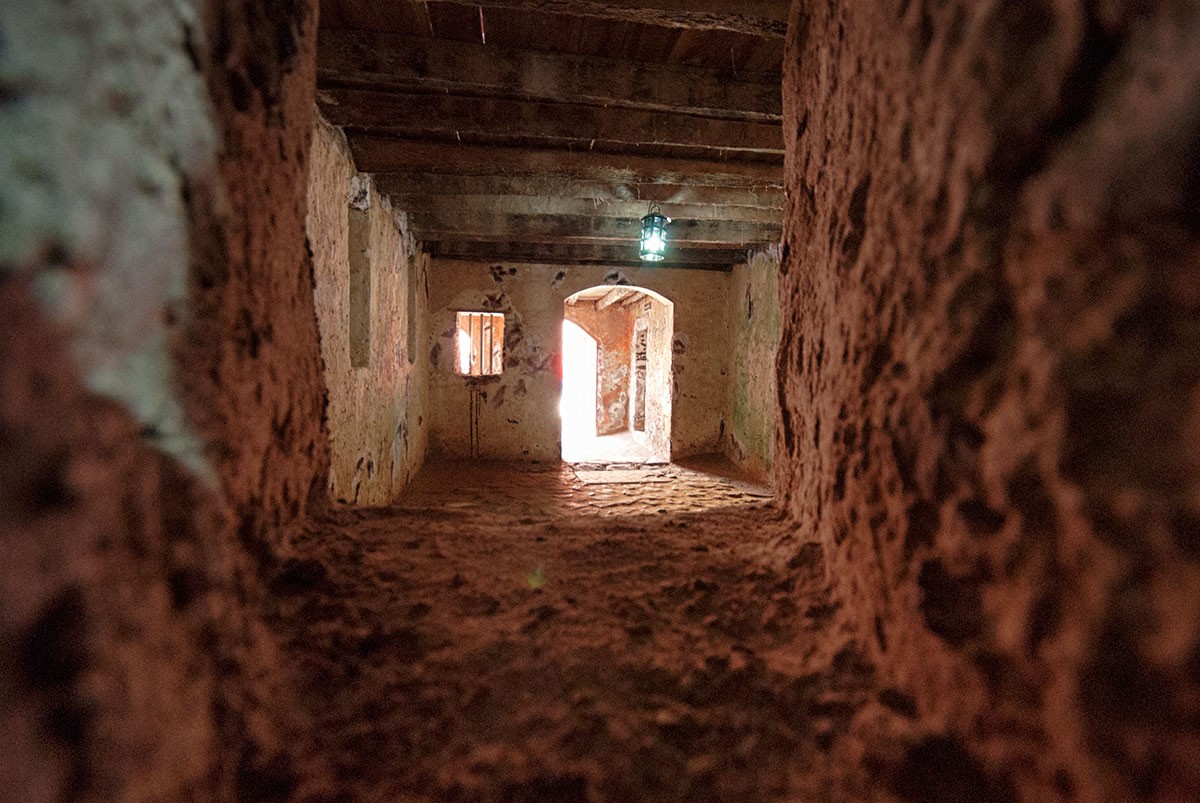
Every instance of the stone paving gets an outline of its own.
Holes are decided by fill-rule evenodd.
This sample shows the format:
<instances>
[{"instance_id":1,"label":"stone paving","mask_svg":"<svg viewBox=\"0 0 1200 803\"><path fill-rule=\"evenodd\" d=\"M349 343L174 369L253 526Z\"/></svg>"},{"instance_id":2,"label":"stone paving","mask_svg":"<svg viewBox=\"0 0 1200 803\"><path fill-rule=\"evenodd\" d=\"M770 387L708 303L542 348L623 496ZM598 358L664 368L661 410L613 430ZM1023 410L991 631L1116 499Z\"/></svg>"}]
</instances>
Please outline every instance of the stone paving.
<instances>
[{"instance_id":1,"label":"stone paving","mask_svg":"<svg viewBox=\"0 0 1200 803\"><path fill-rule=\"evenodd\" d=\"M660 801L727 803L828 800L835 769L856 758L835 752L832 735L845 732L876 691L873 670L858 647L820 636L838 627L825 588L824 555L817 544L799 545L793 526L763 487L743 482L718 459L655 467L432 463L397 507L371 509L336 507L295 534L295 555L279 567L271 585L278 612L274 625L313 725L298 740L298 762L312 783L293 803L584 803ZM642 471L645 482L583 483L578 473L634 479Z\"/></svg>"},{"instance_id":2,"label":"stone paving","mask_svg":"<svg viewBox=\"0 0 1200 803\"><path fill-rule=\"evenodd\" d=\"M549 519L596 516L607 517L693 513L760 504L772 496L771 488L739 478L735 468L719 456L705 456L682 464L646 465L625 463L525 464L478 461L433 462L427 465L397 502L397 509L411 511L435 509L494 513L529 523ZM614 482L603 483L601 472L613 472Z\"/></svg>"}]
</instances>

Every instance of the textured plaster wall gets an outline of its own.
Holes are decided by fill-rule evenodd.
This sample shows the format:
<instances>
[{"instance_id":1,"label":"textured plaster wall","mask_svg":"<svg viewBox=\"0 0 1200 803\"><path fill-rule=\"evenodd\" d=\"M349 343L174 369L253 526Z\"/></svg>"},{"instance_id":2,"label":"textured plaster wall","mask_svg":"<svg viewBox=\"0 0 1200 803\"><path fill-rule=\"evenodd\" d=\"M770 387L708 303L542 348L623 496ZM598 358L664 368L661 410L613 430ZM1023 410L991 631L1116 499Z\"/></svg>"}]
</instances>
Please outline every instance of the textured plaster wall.
<instances>
[{"instance_id":1,"label":"textured plaster wall","mask_svg":"<svg viewBox=\"0 0 1200 803\"><path fill-rule=\"evenodd\" d=\"M674 404L676 395L674 391L674 373L679 351L671 345L675 342L675 314L679 306L669 306L656 299L646 299L635 308L635 327L639 324L644 325L647 337L646 398L645 434L651 454L661 459L686 456L689 452L673 449ZM707 366L710 378L716 370L723 379L727 376L728 343L717 337L717 343L705 343L704 358L714 361ZM720 353L711 347L720 345ZM720 387L714 382L713 391ZM704 451L716 451L705 447Z\"/></svg>"},{"instance_id":2,"label":"textured plaster wall","mask_svg":"<svg viewBox=\"0 0 1200 803\"><path fill-rule=\"evenodd\" d=\"M778 545L796 561L818 543L840 606L830 612L825 655L861 655L887 691L856 713L850 732L831 739L829 758L846 796L924 801L1197 800L1200 780L1196 755L1200 678L1200 282L1200 15L1194 2L1119 3L821 2L794 2L784 70L788 205L779 290L783 324L778 362L780 415L775 475L797 536Z\"/></svg>"},{"instance_id":3,"label":"textured plaster wall","mask_svg":"<svg viewBox=\"0 0 1200 803\"><path fill-rule=\"evenodd\" d=\"M315 265L316 301L328 402L327 415L331 448L330 494L335 501L382 506L392 501L422 464L427 446L427 371L416 353L425 341L428 258L408 232L406 216L394 211L385 198L376 194L366 178L358 176L343 135L323 120L319 120L313 135L313 150L309 181L307 229ZM352 368L350 345L350 270L348 225L352 180L361 204L368 204L366 242L369 271L369 348L366 367ZM419 343L408 343L409 315L415 312ZM416 293L415 305L408 293Z\"/></svg>"},{"instance_id":4,"label":"textured plaster wall","mask_svg":"<svg viewBox=\"0 0 1200 803\"><path fill-rule=\"evenodd\" d=\"M731 278L729 319L734 332L730 365L731 402L724 443L726 455L750 476L763 479L769 477L772 465L777 407L776 357L780 326L778 287L779 255L778 248L753 254L747 263L735 266Z\"/></svg>"},{"instance_id":5,"label":"textured plaster wall","mask_svg":"<svg viewBox=\"0 0 1200 803\"><path fill-rule=\"evenodd\" d=\"M501 459L557 460L559 456L560 421L557 408L561 391L559 360L564 299L580 290L607 283L627 283L653 290L674 302L672 452L674 457L719 450L723 401L728 395L727 360L730 346L724 320L729 278L728 273L666 269L627 269L616 271L604 267L497 264L435 260L430 271L430 346L427 356L430 373L431 451L442 456L470 456L474 408L479 456ZM453 374L453 317L456 310L498 311L507 314L505 373L499 378L470 380Z\"/></svg>"},{"instance_id":6,"label":"textured plaster wall","mask_svg":"<svg viewBox=\"0 0 1200 803\"><path fill-rule=\"evenodd\" d=\"M277 800L302 790L289 748L303 728L265 622L263 583L287 554L287 525L304 515L314 481L325 478L322 400L310 264L303 241L303 201L314 75L315 9L307 2L164 4L133 0L52 4L14 0L0 7L0 541L0 756L0 798L17 801Z\"/></svg>"}]
</instances>

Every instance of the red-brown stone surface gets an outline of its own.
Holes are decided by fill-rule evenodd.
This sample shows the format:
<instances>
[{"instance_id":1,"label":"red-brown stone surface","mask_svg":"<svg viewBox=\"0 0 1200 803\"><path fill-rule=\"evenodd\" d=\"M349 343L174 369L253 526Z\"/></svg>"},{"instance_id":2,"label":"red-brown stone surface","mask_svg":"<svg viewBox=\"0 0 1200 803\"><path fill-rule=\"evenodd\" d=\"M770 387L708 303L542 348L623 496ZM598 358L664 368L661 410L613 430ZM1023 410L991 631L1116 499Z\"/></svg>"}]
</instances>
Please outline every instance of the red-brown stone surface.
<instances>
[{"instance_id":1,"label":"red-brown stone surface","mask_svg":"<svg viewBox=\"0 0 1200 803\"><path fill-rule=\"evenodd\" d=\"M339 802L426 801L573 803L600 800L742 801L821 800L836 778L822 748L873 695L872 674L853 646L826 656L818 635L831 618L818 548L811 546L788 565L771 565L758 539L783 534L791 525L753 486L678 467L638 468L647 477L670 475L670 482L582 484L569 468L476 462L433 465L394 509L342 509L307 524L297 540L297 555L273 577L281 629L304 683L302 701L313 713L312 751L333 764Z\"/></svg>"},{"instance_id":2,"label":"red-brown stone surface","mask_svg":"<svg viewBox=\"0 0 1200 803\"><path fill-rule=\"evenodd\" d=\"M722 485L684 492L737 505L720 511L572 517L571 509L623 510L625 489L570 488L561 520L448 500L412 511L324 510L327 453L311 261L304 243L305 173L312 122L314 14L311 2L214 0L198 20L175 20L173 64L205 74L221 153L214 172L164 162L180 176L191 238L189 304L161 304L177 374L152 391L180 403L208 451L209 479L166 454L143 413L98 395L72 346L71 322L51 319L42 278L104 275L103 256L52 240L0 262L0 794L3 801L220 801L569 800L1192 801L1200 798L1200 515L1200 13L1189 0L1138 3L794 2L785 80L788 205L779 286L777 509ZM74 23L75 6L43 4L48 43ZM100 126L154 86L79 111ZM37 82L4 84L5 109L37 100ZM112 218L137 220L136 209L114 196ZM112 20L136 19L134 4L118 0ZM65 169L51 159L31 175Z\"/></svg>"},{"instance_id":3,"label":"red-brown stone surface","mask_svg":"<svg viewBox=\"0 0 1200 803\"><path fill-rule=\"evenodd\" d=\"M883 685L900 691L913 704L860 716L833 750L871 769L901 800L1193 800L1200 796L1200 568L1196 525L1200 514L1200 246L1196 213L1200 119L1200 18L1194 3L801 3L793 4L785 78L788 208L780 290L783 330L779 358L780 416L776 474L784 503L798 524L780 548L815 538L823 545L843 631L868 655Z\"/></svg>"},{"instance_id":4,"label":"red-brown stone surface","mask_svg":"<svg viewBox=\"0 0 1200 803\"><path fill-rule=\"evenodd\" d=\"M181 349L182 374L188 386L189 413L210 442L218 445L212 457L226 493L248 519L255 538L278 548L283 525L302 517L311 498L324 500L329 448L323 422L325 397L313 296L312 258L305 237L308 156L315 116L312 103L315 81L315 6L304 0L278 0L263 4L214 3L207 12L211 45L206 76L223 138L217 185L193 188L192 324Z\"/></svg>"},{"instance_id":5,"label":"red-brown stone surface","mask_svg":"<svg viewBox=\"0 0 1200 803\"><path fill-rule=\"evenodd\" d=\"M182 71L207 77L212 119L191 121L218 133L220 153L215 165L198 154L164 165L155 138L175 120L149 120L142 161L113 167L103 154L84 149L78 156L94 168L134 171L148 188L165 169L183 190L155 219L139 219L145 200L112 192L103 213L127 227L101 249L83 249L69 209L54 209L61 235L0 263L0 657L0 800L27 803L58 801L263 801L302 797L321 779L319 767L296 773L286 748L304 725L273 637L264 625L265 598L259 576L288 548L282 527L304 514L312 487L324 487L327 459L311 272L303 231L306 154L313 121L315 5L305 2L232 3L205 3L201 20L154 11L159 27L145 31L162 58L140 75L134 34L144 8L123 2L97 16L80 5L42 9L39 58L56 59L83 30L93 71L127 76L126 95L72 110L82 128L114 127L181 89L170 81ZM107 349L143 347L120 340L129 330L120 314L75 301L87 314L84 326L47 303L46 283L56 276L84 293L128 285L128 314L164 322L176 371L119 397L163 399L188 411L188 424L207 445L208 473L177 461L147 415L97 394L89 381ZM170 254L167 242L140 268L168 274L129 275L120 251L140 233L174 228L190 233L190 253ZM5 100L23 108L55 104L54 89L31 81L4 85ZM188 276L187 302L154 293L173 276ZM52 176L71 167L49 158L46 164L25 163L28 174ZM27 67L56 75L57 63ZM78 348L80 329L92 340Z\"/></svg>"}]
</instances>

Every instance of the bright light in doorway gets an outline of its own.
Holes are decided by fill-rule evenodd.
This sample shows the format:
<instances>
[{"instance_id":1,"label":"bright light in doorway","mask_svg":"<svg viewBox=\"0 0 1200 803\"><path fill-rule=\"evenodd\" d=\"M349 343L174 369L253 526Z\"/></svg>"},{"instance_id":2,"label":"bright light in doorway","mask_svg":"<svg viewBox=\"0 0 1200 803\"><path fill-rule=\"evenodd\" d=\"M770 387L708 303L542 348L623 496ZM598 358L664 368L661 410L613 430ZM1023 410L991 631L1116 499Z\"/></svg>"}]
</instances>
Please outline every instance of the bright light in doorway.
<instances>
[{"instance_id":1,"label":"bright light in doorway","mask_svg":"<svg viewBox=\"0 0 1200 803\"><path fill-rule=\"evenodd\" d=\"M562 330L562 391L560 403L560 416L562 420L562 453L565 460L580 459L580 450L597 437L596 418L597 342L579 326L568 320L564 320Z\"/></svg>"}]
</instances>

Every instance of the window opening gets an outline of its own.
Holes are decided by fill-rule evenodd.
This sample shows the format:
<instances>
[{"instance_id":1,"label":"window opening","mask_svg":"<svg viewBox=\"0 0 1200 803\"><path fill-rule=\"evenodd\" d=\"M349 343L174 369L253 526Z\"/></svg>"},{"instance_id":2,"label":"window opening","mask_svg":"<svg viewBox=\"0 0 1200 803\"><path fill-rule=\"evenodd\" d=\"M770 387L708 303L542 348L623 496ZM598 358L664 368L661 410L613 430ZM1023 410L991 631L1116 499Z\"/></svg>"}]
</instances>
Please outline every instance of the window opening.
<instances>
[{"instance_id":1,"label":"window opening","mask_svg":"<svg viewBox=\"0 0 1200 803\"><path fill-rule=\"evenodd\" d=\"M351 366L355 368L363 368L369 365L371 345L371 259L369 239L369 213L352 206L348 210L349 302L349 346Z\"/></svg>"},{"instance_id":2,"label":"window opening","mask_svg":"<svg viewBox=\"0 0 1200 803\"><path fill-rule=\"evenodd\" d=\"M406 351L408 362L413 365L416 361L418 348L417 339L418 335L417 322L419 282L419 261L414 255L410 254L406 258L407 268L406 308L407 320L407 336Z\"/></svg>"},{"instance_id":3,"label":"window opening","mask_svg":"<svg viewBox=\"0 0 1200 803\"><path fill-rule=\"evenodd\" d=\"M503 313L464 312L457 312L456 353L455 363L457 374L465 376L493 376L503 373L503 347L505 320Z\"/></svg>"}]
</instances>

